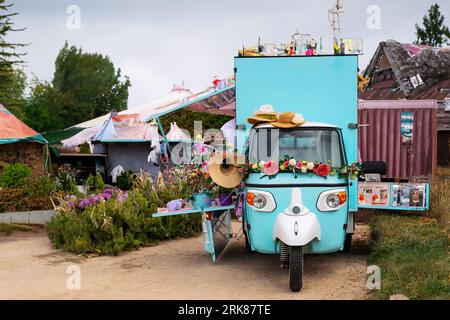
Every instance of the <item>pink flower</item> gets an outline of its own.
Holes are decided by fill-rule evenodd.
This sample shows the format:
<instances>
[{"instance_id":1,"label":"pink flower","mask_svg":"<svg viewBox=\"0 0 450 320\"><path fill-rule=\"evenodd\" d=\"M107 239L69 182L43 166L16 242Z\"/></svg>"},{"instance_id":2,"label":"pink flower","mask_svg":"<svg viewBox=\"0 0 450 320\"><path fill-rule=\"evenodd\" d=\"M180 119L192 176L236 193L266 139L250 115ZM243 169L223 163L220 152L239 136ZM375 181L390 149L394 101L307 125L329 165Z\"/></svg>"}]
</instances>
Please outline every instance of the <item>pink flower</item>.
<instances>
[{"instance_id":1,"label":"pink flower","mask_svg":"<svg viewBox=\"0 0 450 320\"><path fill-rule=\"evenodd\" d=\"M295 166L297 169L301 169L302 167L302 162L300 161L298 161Z\"/></svg>"},{"instance_id":2,"label":"pink flower","mask_svg":"<svg viewBox=\"0 0 450 320\"><path fill-rule=\"evenodd\" d=\"M279 168L278 163L272 160L270 160L264 164L264 171L266 175L270 176L275 175L279 172Z\"/></svg>"}]
</instances>

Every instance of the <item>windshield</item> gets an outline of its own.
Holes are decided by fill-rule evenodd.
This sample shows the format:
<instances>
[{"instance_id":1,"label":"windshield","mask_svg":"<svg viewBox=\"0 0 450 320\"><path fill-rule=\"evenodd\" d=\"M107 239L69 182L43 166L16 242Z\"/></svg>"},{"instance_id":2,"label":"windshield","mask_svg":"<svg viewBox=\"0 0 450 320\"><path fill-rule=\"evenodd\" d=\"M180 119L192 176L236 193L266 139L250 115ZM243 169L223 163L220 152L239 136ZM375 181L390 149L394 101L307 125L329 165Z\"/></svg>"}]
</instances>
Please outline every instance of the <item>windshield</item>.
<instances>
[{"instance_id":1,"label":"windshield","mask_svg":"<svg viewBox=\"0 0 450 320\"><path fill-rule=\"evenodd\" d=\"M290 129L282 129L271 128L267 129L262 129L252 130L250 135L249 158L249 163L259 163L260 161L277 160L282 160L287 156L297 160L315 161L328 164L332 166L340 167L344 165L340 135L338 131L333 129L304 129L300 128Z\"/></svg>"}]
</instances>

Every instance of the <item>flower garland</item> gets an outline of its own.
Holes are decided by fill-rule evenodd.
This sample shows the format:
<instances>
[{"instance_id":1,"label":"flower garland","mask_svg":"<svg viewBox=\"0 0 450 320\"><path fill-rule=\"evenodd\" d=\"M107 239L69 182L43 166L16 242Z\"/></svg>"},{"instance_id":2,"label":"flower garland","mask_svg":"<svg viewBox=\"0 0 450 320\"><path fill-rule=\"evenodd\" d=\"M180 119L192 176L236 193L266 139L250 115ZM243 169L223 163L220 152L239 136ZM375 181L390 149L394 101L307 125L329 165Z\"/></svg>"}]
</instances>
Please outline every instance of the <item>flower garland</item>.
<instances>
[{"instance_id":1,"label":"flower garland","mask_svg":"<svg viewBox=\"0 0 450 320\"><path fill-rule=\"evenodd\" d=\"M279 173L289 173L300 174L317 175L326 179L329 176L350 177L353 179L360 177L362 174L362 165L357 162L341 167L336 167L323 163L315 161L316 162L310 162L303 160L298 160L286 157L284 160L274 161L273 159L266 162L262 161L258 163L244 165L243 172L245 176L251 173L265 173L269 178L275 176Z\"/></svg>"}]
</instances>

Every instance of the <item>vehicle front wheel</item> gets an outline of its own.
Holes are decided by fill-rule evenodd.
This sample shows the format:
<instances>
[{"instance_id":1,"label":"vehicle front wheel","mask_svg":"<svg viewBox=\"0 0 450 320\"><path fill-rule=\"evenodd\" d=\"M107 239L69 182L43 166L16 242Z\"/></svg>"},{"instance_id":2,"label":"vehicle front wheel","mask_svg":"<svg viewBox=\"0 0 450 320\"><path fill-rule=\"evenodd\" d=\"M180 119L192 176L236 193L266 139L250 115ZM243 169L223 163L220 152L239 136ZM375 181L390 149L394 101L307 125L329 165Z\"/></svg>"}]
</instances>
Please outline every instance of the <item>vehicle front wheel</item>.
<instances>
[{"instance_id":1,"label":"vehicle front wheel","mask_svg":"<svg viewBox=\"0 0 450 320\"><path fill-rule=\"evenodd\" d=\"M303 278L303 248L300 246L296 246L294 247L290 247L289 264L289 275L290 287L291 291L295 292L299 292L302 288Z\"/></svg>"},{"instance_id":2,"label":"vehicle front wheel","mask_svg":"<svg viewBox=\"0 0 450 320\"><path fill-rule=\"evenodd\" d=\"M342 252L347 253L349 253L351 250L352 242L352 238L353 234L346 234L344 245Z\"/></svg>"}]
</instances>

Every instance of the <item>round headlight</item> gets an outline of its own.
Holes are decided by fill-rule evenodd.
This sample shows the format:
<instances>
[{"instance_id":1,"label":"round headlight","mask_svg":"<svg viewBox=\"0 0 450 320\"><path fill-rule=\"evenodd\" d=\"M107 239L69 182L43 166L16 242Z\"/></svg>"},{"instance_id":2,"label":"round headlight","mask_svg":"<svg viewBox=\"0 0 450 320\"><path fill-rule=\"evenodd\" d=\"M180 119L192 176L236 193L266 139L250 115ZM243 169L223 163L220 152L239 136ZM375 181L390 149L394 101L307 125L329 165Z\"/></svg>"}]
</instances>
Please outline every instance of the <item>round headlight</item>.
<instances>
[{"instance_id":1,"label":"round headlight","mask_svg":"<svg viewBox=\"0 0 450 320\"><path fill-rule=\"evenodd\" d=\"M265 207L267 202L265 196L259 194L255 196L253 200L253 206L258 209L261 209Z\"/></svg>"},{"instance_id":2,"label":"round headlight","mask_svg":"<svg viewBox=\"0 0 450 320\"><path fill-rule=\"evenodd\" d=\"M334 194L330 195L329 195L326 200L327 205L331 208L337 208L339 206L340 202L340 200L338 196Z\"/></svg>"}]
</instances>

